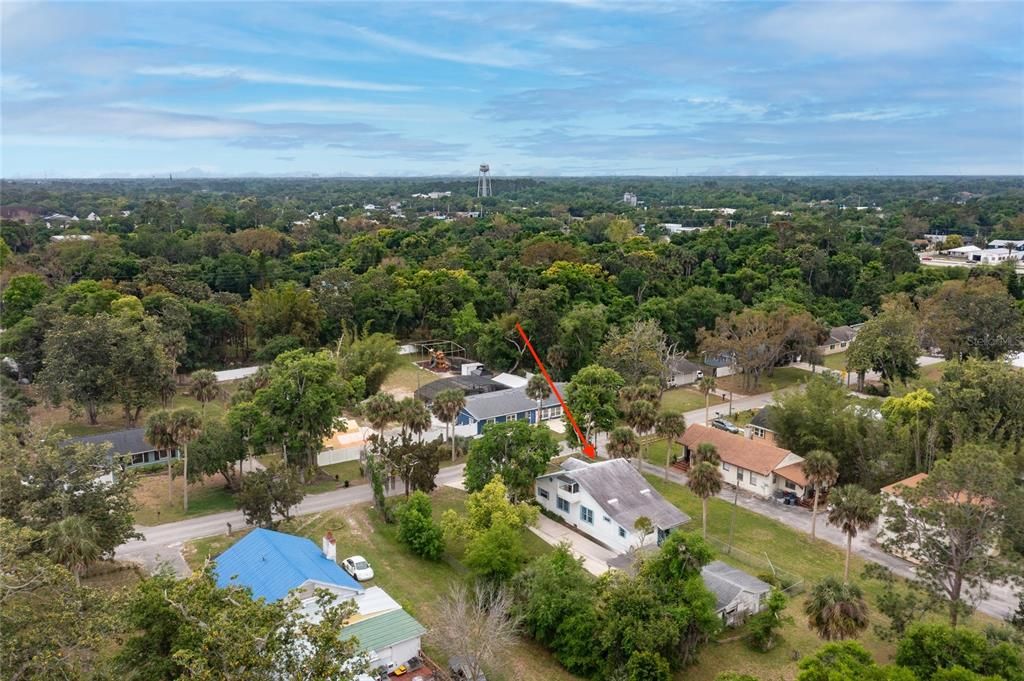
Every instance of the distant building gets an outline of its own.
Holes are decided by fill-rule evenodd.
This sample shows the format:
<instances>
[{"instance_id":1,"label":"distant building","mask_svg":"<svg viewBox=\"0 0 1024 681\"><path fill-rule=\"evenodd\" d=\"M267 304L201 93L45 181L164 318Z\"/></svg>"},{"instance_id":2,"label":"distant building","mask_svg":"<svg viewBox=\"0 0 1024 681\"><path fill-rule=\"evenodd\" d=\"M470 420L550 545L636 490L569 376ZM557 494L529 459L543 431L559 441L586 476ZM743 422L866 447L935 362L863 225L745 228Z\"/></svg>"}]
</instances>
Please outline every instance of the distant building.
<instances>
[{"instance_id":1,"label":"distant building","mask_svg":"<svg viewBox=\"0 0 1024 681\"><path fill-rule=\"evenodd\" d=\"M818 346L819 353L825 355L844 352L856 337L861 325L847 325L832 327L829 331L829 336L825 343Z\"/></svg>"},{"instance_id":2,"label":"distant building","mask_svg":"<svg viewBox=\"0 0 1024 681\"><path fill-rule=\"evenodd\" d=\"M145 439L145 430L141 428L135 428L96 435L73 438L63 441L61 445L87 444L109 445L108 455L112 463L127 468L165 462L170 458L178 458L178 449L159 450Z\"/></svg>"},{"instance_id":3,"label":"distant building","mask_svg":"<svg viewBox=\"0 0 1024 681\"><path fill-rule=\"evenodd\" d=\"M753 440L760 440L772 445L776 445L776 433L770 426L770 419L773 407L769 405L760 409L756 415L749 421L745 429L747 437Z\"/></svg>"},{"instance_id":4,"label":"distant building","mask_svg":"<svg viewBox=\"0 0 1024 681\"><path fill-rule=\"evenodd\" d=\"M542 421L559 418L562 414L562 407L557 397L552 393L538 405L538 401L530 398L526 395L525 388L511 388L507 389L466 396L465 404L456 421L456 433L461 436L474 436L482 434L485 426L489 423L501 423L520 420L535 425ZM564 389L564 384L555 383L560 392Z\"/></svg>"},{"instance_id":5,"label":"distant building","mask_svg":"<svg viewBox=\"0 0 1024 681\"><path fill-rule=\"evenodd\" d=\"M1005 248L989 248L970 254L969 261L984 265L994 265L1009 261L1017 261L1021 259L1022 252Z\"/></svg>"},{"instance_id":6,"label":"distant building","mask_svg":"<svg viewBox=\"0 0 1024 681\"><path fill-rule=\"evenodd\" d=\"M627 192L623 194L623 203L629 206L634 207L638 206L638 198L636 194L632 192Z\"/></svg>"}]
</instances>

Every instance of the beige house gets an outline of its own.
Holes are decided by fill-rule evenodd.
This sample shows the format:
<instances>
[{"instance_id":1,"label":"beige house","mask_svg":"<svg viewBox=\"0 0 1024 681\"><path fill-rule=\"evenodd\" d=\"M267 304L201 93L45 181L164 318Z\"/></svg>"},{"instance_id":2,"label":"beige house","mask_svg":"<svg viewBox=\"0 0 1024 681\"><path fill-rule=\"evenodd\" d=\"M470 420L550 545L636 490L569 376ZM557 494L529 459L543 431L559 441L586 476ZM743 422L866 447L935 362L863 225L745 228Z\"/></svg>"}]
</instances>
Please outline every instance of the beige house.
<instances>
[{"instance_id":1,"label":"beige house","mask_svg":"<svg viewBox=\"0 0 1024 681\"><path fill-rule=\"evenodd\" d=\"M818 346L818 350L820 354L825 355L833 354L846 351L851 343L855 339L861 325L847 325L832 327L829 331L829 337L826 342Z\"/></svg>"},{"instance_id":2,"label":"beige house","mask_svg":"<svg viewBox=\"0 0 1024 681\"><path fill-rule=\"evenodd\" d=\"M802 467L803 457L769 443L698 424L689 425L685 432L678 440L684 447L684 462L692 462L701 443L710 443L716 447L720 460L719 466L724 482L766 499L790 493L801 499L808 493L808 483Z\"/></svg>"}]
</instances>

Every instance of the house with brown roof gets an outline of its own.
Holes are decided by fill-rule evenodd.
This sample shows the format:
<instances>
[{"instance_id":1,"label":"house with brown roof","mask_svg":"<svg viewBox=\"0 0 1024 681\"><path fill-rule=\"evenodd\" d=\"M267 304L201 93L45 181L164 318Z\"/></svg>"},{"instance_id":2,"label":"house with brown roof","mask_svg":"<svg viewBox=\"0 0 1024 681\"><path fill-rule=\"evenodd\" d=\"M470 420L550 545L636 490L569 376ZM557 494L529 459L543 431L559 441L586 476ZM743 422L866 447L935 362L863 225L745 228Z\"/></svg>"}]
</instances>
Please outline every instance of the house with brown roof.
<instances>
[{"instance_id":1,"label":"house with brown roof","mask_svg":"<svg viewBox=\"0 0 1024 681\"><path fill-rule=\"evenodd\" d=\"M809 493L807 480L802 468L803 457L762 440L753 439L697 424L691 424L677 441L683 445L683 460L688 463L693 461L699 446L703 443L713 444L718 452L723 481L740 489L764 498L770 498L790 493L801 499Z\"/></svg>"}]
</instances>

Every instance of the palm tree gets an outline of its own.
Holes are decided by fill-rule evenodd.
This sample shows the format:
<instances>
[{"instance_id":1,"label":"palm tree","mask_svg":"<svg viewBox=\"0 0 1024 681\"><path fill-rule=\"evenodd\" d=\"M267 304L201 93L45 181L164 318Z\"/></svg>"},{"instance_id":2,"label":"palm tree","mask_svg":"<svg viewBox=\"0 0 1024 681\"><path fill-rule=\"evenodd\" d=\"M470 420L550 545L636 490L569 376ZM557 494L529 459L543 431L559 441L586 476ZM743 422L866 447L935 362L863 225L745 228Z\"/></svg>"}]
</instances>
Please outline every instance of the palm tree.
<instances>
[{"instance_id":1,"label":"palm tree","mask_svg":"<svg viewBox=\"0 0 1024 681\"><path fill-rule=\"evenodd\" d=\"M407 397L397 402L397 419L401 425L403 438L415 433L421 439L422 433L429 429L431 424L431 415L424 402L414 397Z\"/></svg>"},{"instance_id":2,"label":"palm tree","mask_svg":"<svg viewBox=\"0 0 1024 681\"><path fill-rule=\"evenodd\" d=\"M706 540L707 534L708 499L718 494L722 488L722 476L718 466L708 461L702 461L689 471L687 484L690 490L702 500L702 524L703 536Z\"/></svg>"},{"instance_id":3,"label":"palm tree","mask_svg":"<svg viewBox=\"0 0 1024 681\"><path fill-rule=\"evenodd\" d=\"M362 407L363 416L373 429L377 431L378 436L383 436L383 432L388 424L396 420L398 411L398 405L392 394L384 392L378 392L363 402Z\"/></svg>"},{"instance_id":4,"label":"palm tree","mask_svg":"<svg viewBox=\"0 0 1024 681\"><path fill-rule=\"evenodd\" d=\"M639 399L628 403L625 416L626 421L634 430L637 434L638 438L654 429L657 421L657 409L653 402L643 399Z\"/></svg>"},{"instance_id":5,"label":"palm tree","mask_svg":"<svg viewBox=\"0 0 1024 681\"><path fill-rule=\"evenodd\" d=\"M854 584L842 583L834 577L827 577L812 587L805 603L804 610L808 617L808 624L822 639L830 641L857 637L869 625L868 607L861 588Z\"/></svg>"},{"instance_id":6,"label":"palm tree","mask_svg":"<svg viewBox=\"0 0 1024 681\"><path fill-rule=\"evenodd\" d=\"M540 424L541 420L542 402L551 395L551 389L545 377L540 374L533 374L530 378L525 388L525 393L529 398L537 401L537 411L536 424Z\"/></svg>"},{"instance_id":7,"label":"palm tree","mask_svg":"<svg viewBox=\"0 0 1024 681\"><path fill-rule=\"evenodd\" d=\"M720 464L720 457L718 453L717 448L713 443L707 442L703 442L698 444L695 458L694 465L704 462L708 462L716 466Z\"/></svg>"},{"instance_id":8,"label":"palm tree","mask_svg":"<svg viewBox=\"0 0 1024 681\"><path fill-rule=\"evenodd\" d=\"M160 379L160 383L158 389L161 404L165 409L170 405L171 401L177 393L177 383L174 377L170 374L166 374Z\"/></svg>"},{"instance_id":9,"label":"palm tree","mask_svg":"<svg viewBox=\"0 0 1024 681\"><path fill-rule=\"evenodd\" d=\"M847 546L844 571L844 583L849 581L850 558L852 550L852 540L859 531L868 529L873 523L879 514L879 500L877 496L871 494L865 489L856 485L845 485L833 489L830 493L830 507L828 517L828 522L840 528L847 536Z\"/></svg>"},{"instance_id":10,"label":"palm tree","mask_svg":"<svg viewBox=\"0 0 1024 681\"><path fill-rule=\"evenodd\" d=\"M639 450L639 444L636 435L633 430L627 427L616 427L609 435L607 447L610 455L614 458L631 458L637 454Z\"/></svg>"},{"instance_id":11,"label":"palm tree","mask_svg":"<svg viewBox=\"0 0 1024 681\"><path fill-rule=\"evenodd\" d=\"M167 452L168 494L169 502L173 493L172 480L172 460L171 451L177 448L177 443L175 439L169 412L165 410L161 410L150 415L147 420L144 436L147 441L160 452Z\"/></svg>"},{"instance_id":12,"label":"palm tree","mask_svg":"<svg viewBox=\"0 0 1024 681\"><path fill-rule=\"evenodd\" d=\"M812 539L816 538L816 519L821 488L833 486L838 478L838 462L835 456L829 452L821 450L813 450L807 454L803 462L802 467L808 482L814 488L814 495L812 511L812 520L811 535Z\"/></svg>"},{"instance_id":13,"label":"palm tree","mask_svg":"<svg viewBox=\"0 0 1024 681\"><path fill-rule=\"evenodd\" d=\"M188 444L198 436L202 427L202 418L193 408L180 408L171 413L170 418L172 431L174 434L174 438L178 445L183 447L183 483L184 491L183 495L184 511L188 512L188 492L189 488L188 471Z\"/></svg>"},{"instance_id":14,"label":"palm tree","mask_svg":"<svg viewBox=\"0 0 1024 681\"><path fill-rule=\"evenodd\" d=\"M673 441L684 433L686 429L686 424L685 417L682 413L672 412L662 412L658 417L655 426L655 431L658 436L666 438L666 453L665 476L667 481L672 458L671 452L672 450L671 446Z\"/></svg>"},{"instance_id":15,"label":"palm tree","mask_svg":"<svg viewBox=\"0 0 1024 681\"><path fill-rule=\"evenodd\" d=\"M98 529L80 514L65 518L49 526L46 531L45 538L46 551L52 560L67 567L75 577L76 584L80 585L81 574L88 565L98 559L102 553L98 540Z\"/></svg>"},{"instance_id":16,"label":"palm tree","mask_svg":"<svg viewBox=\"0 0 1024 681\"><path fill-rule=\"evenodd\" d=\"M709 422L709 400L711 392L716 388L716 380L714 376L709 374L703 376L697 383L698 390L705 395L705 420L704 425L707 426Z\"/></svg>"},{"instance_id":17,"label":"palm tree","mask_svg":"<svg viewBox=\"0 0 1024 681\"><path fill-rule=\"evenodd\" d=\"M205 420L205 410L207 403L219 398L222 394L222 389L218 382L215 373L209 370L198 370L191 375L191 384L189 393L201 403L203 420Z\"/></svg>"},{"instance_id":18,"label":"palm tree","mask_svg":"<svg viewBox=\"0 0 1024 681\"><path fill-rule=\"evenodd\" d=\"M456 457L456 450L455 425L459 415L466 404L464 391L457 389L448 389L438 393L434 399L431 408L433 415L446 424L446 436L450 425L452 452L451 459L454 463Z\"/></svg>"}]
</instances>

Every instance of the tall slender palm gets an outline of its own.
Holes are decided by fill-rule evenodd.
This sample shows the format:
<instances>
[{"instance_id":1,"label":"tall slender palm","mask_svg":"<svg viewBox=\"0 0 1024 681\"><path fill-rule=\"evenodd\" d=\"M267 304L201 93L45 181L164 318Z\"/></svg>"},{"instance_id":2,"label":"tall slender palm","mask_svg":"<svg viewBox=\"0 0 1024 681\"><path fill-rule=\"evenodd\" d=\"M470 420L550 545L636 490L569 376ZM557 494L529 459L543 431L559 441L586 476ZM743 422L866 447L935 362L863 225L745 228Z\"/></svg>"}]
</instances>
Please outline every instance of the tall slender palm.
<instances>
[{"instance_id":1,"label":"tall slender palm","mask_svg":"<svg viewBox=\"0 0 1024 681\"><path fill-rule=\"evenodd\" d=\"M812 512L812 520L811 535L812 539L816 538L816 519L818 508L820 492L823 487L830 487L835 484L838 477L838 462L835 456L829 452L822 450L813 450L807 454L802 465L803 470L809 484L813 487L814 493Z\"/></svg>"},{"instance_id":2,"label":"tall slender palm","mask_svg":"<svg viewBox=\"0 0 1024 681\"><path fill-rule=\"evenodd\" d=\"M177 394L177 383L173 375L167 374L160 379L160 383L158 387L159 396L162 407L166 408L170 405L171 401Z\"/></svg>"},{"instance_id":3,"label":"tall slender palm","mask_svg":"<svg viewBox=\"0 0 1024 681\"><path fill-rule=\"evenodd\" d=\"M431 420L431 415L424 402L414 397L407 397L398 402L397 407L398 421L401 425L403 437L415 434L421 439L422 433L430 428Z\"/></svg>"},{"instance_id":4,"label":"tall slender palm","mask_svg":"<svg viewBox=\"0 0 1024 681\"><path fill-rule=\"evenodd\" d=\"M722 476L718 466L708 461L703 461L689 471L687 484L690 490L702 500L702 528L704 539L707 535L708 499L718 494L722 488Z\"/></svg>"},{"instance_id":5,"label":"tall slender palm","mask_svg":"<svg viewBox=\"0 0 1024 681\"><path fill-rule=\"evenodd\" d=\"M716 386L716 380L713 375L707 374L700 379L697 384L698 389L705 397L705 416L704 425L707 426L709 422L709 403L710 395Z\"/></svg>"},{"instance_id":6,"label":"tall slender palm","mask_svg":"<svg viewBox=\"0 0 1024 681\"><path fill-rule=\"evenodd\" d=\"M616 427L609 435L607 447L610 455L614 458L625 458L629 459L636 455L639 451L639 444L636 435L632 429L625 427Z\"/></svg>"},{"instance_id":7,"label":"tall slender palm","mask_svg":"<svg viewBox=\"0 0 1024 681\"><path fill-rule=\"evenodd\" d=\"M626 421L634 430L639 438L654 429L657 421L657 407L650 401L643 399L639 399L630 402L627 404L625 416Z\"/></svg>"},{"instance_id":8,"label":"tall slender palm","mask_svg":"<svg viewBox=\"0 0 1024 681\"><path fill-rule=\"evenodd\" d=\"M205 421L205 410L208 403L219 398L222 394L222 389L218 382L215 373L209 370L198 370L191 375L191 384L188 392L201 403L202 409L202 416Z\"/></svg>"},{"instance_id":9,"label":"tall slender palm","mask_svg":"<svg viewBox=\"0 0 1024 681\"><path fill-rule=\"evenodd\" d=\"M665 478L668 479L670 465L672 458L672 442L686 431L686 424L685 417L682 413L674 412L663 412L658 415L655 427L655 431L658 436L666 438L666 453Z\"/></svg>"},{"instance_id":10,"label":"tall slender palm","mask_svg":"<svg viewBox=\"0 0 1024 681\"><path fill-rule=\"evenodd\" d=\"M75 515L64 518L48 527L45 534L46 551L52 560L67 567L75 577L76 583L80 585L81 574L89 565L100 557L102 551L98 543L98 530L85 516Z\"/></svg>"},{"instance_id":11,"label":"tall slender palm","mask_svg":"<svg viewBox=\"0 0 1024 681\"><path fill-rule=\"evenodd\" d=\"M847 545L844 572L844 582L849 582L849 571L852 548L852 541L859 531L869 529L878 516L880 509L879 498L860 486L854 485L844 485L833 489L830 493L830 507L828 517L828 522L840 528L847 536Z\"/></svg>"},{"instance_id":12,"label":"tall slender palm","mask_svg":"<svg viewBox=\"0 0 1024 681\"><path fill-rule=\"evenodd\" d=\"M430 409L433 415L446 424L446 436L450 428L450 438L452 451L450 459L454 462L456 458L456 450L455 425L459 415L466 404L464 391L457 389L450 389L439 392L435 397Z\"/></svg>"},{"instance_id":13,"label":"tall slender palm","mask_svg":"<svg viewBox=\"0 0 1024 681\"><path fill-rule=\"evenodd\" d=\"M188 468L188 444L198 436L202 428L202 418L193 408L178 408L170 414L170 419L175 440L183 449L183 498L184 512L188 512L188 493L189 489Z\"/></svg>"},{"instance_id":14,"label":"tall slender palm","mask_svg":"<svg viewBox=\"0 0 1024 681\"><path fill-rule=\"evenodd\" d=\"M541 420L542 404L551 394L551 389L546 379L543 375L538 373L531 376L525 388L525 395L537 402L537 409L536 424L540 424Z\"/></svg>"},{"instance_id":15,"label":"tall slender palm","mask_svg":"<svg viewBox=\"0 0 1024 681\"><path fill-rule=\"evenodd\" d=\"M861 589L855 584L843 583L833 577L826 577L811 589L804 606L805 613L808 617L808 625L824 640L841 640L856 637L867 628L869 621L868 607Z\"/></svg>"},{"instance_id":16,"label":"tall slender palm","mask_svg":"<svg viewBox=\"0 0 1024 681\"><path fill-rule=\"evenodd\" d=\"M177 447L169 412L165 410L161 410L150 415L147 420L144 436L147 442L161 452L167 452L168 490L168 496L169 502L173 492L172 467L173 458L170 453Z\"/></svg>"}]
</instances>

